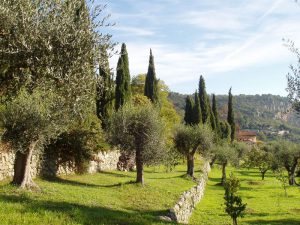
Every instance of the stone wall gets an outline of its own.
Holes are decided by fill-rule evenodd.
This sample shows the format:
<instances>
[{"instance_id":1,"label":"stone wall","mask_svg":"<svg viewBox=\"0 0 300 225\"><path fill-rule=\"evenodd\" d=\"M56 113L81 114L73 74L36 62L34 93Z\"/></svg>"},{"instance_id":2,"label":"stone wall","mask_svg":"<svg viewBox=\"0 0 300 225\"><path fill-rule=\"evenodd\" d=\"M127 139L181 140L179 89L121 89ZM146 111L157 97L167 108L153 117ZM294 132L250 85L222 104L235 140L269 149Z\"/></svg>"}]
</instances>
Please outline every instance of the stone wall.
<instances>
[{"instance_id":1,"label":"stone wall","mask_svg":"<svg viewBox=\"0 0 300 225\"><path fill-rule=\"evenodd\" d=\"M13 176L14 170L13 166L14 164L15 155L13 153L5 151L1 152L0 150L0 180L2 180Z\"/></svg>"},{"instance_id":2,"label":"stone wall","mask_svg":"<svg viewBox=\"0 0 300 225\"><path fill-rule=\"evenodd\" d=\"M38 175L48 176L52 176L62 174L66 175L74 173L74 167L69 164L63 165L59 165L53 160L40 160L38 156L33 155L32 162L32 168L31 173L32 177L36 177ZM98 154L94 155L92 159L89 164L88 171L89 173L93 173L105 170L116 170L120 155L120 152L117 150L113 150L106 152L99 152ZM13 176L14 172L14 166L15 154L3 147L5 146L0 144L0 181ZM43 166L40 165L43 164Z\"/></svg>"},{"instance_id":3,"label":"stone wall","mask_svg":"<svg viewBox=\"0 0 300 225\"><path fill-rule=\"evenodd\" d=\"M207 180L208 180L208 174L210 171L210 166L208 162L206 162L203 167L203 173L197 185L193 187L189 190L183 193L176 204L171 210L170 208L169 217L170 217L172 221L177 221L175 222L187 224L192 213L197 203L199 203L203 196Z\"/></svg>"}]
</instances>

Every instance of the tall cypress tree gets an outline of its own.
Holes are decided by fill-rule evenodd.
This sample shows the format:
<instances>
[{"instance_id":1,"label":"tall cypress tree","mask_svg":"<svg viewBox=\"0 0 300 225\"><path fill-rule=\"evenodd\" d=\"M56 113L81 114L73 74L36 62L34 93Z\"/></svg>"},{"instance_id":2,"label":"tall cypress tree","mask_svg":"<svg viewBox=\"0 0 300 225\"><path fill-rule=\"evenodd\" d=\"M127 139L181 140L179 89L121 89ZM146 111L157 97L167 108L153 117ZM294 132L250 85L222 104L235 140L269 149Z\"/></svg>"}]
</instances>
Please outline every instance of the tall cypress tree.
<instances>
[{"instance_id":1,"label":"tall cypress tree","mask_svg":"<svg viewBox=\"0 0 300 225\"><path fill-rule=\"evenodd\" d=\"M208 121L213 131L217 130L216 129L216 123L214 115L212 111L211 105L210 103L210 99L208 95L207 96L207 103L209 110L209 121Z\"/></svg>"},{"instance_id":2,"label":"tall cypress tree","mask_svg":"<svg viewBox=\"0 0 300 225\"><path fill-rule=\"evenodd\" d=\"M125 95L124 78L125 80L124 74L123 61L122 57L119 57L118 64L117 63L116 81L115 98L115 109L118 110L125 102L125 98L124 93Z\"/></svg>"},{"instance_id":3,"label":"tall cypress tree","mask_svg":"<svg viewBox=\"0 0 300 225\"><path fill-rule=\"evenodd\" d=\"M158 101L158 80L156 79L156 75L154 63L154 58L152 54L152 50L150 49L149 63L148 70L146 77L144 89L144 95L148 97L153 103L157 103Z\"/></svg>"},{"instance_id":4,"label":"tall cypress tree","mask_svg":"<svg viewBox=\"0 0 300 225\"><path fill-rule=\"evenodd\" d=\"M205 84L205 81L202 75L200 76L199 85L199 94L200 104L202 116L202 122L203 124L209 122L210 122L210 112L211 110L209 105L209 101L207 101L207 96Z\"/></svg>"},{"instance_id":5,"label":"tall cypress tree","mask_svg":"<svg viewBox=\"0 0 300 225\"><path fill-rule=\"evenodd\" d=\"M96 105L97 114L98 118L102 121L102 128L106 129L108 120L112 112L113 108L114 91L114 87L113 78L110 72L108 57L107 53L105 49L103 49L101 53L100 59L99 62L99 76L101 80L97 85L97 89L96 87L97 92Z\"/></svg>"},{"instance_id":6,"label":"tall cypress tree","mask_svg":"<svg viewBox=\"0 0 300 225\"><path fill-rule=\"evenodd\" d=\"M193 123L193 118L194 120L193 115L194 114L193 111L194 105L190 96L187 96L186 99L185 111L184 120L186 125L192 125Z\"/></svg>"},{"instance_id":7,"label":"tall cypress tree","mask_svg":"<svg viewBox=\"0 0 300 225\"><path fill-rule=\"evenodd\" d=\"M195 103L193 109L193 124L198 124L202 123L202 116L200 104L199 96L197 92L197 90L194 95L194 101Z\"/></svg>"},{"instance_id":8,"label":"tall cypress tree","mask_svg":"<svg viewBox=\"0 0 300 225\"><path fill-rule=\"evenodd\" d=\"M123 58L124 68L124 73L125 81L124 79L125 96L125 101L129 101L131 96L131 79L129 67L129 58L125 43L123 43L121 49L121 57Z\"/></svg>"},{"instance_id":9,"label":"tall cypress tree","mask_svg":"<svg viewBox=\"0 0 300 225\"><path fill-rule=\"evenodd\" d=\"M127 52L125 43L123 43L121 49L121 54L119 58L117 68L116 84L115 99L116 97L115 104L115 109L117 110L124 104L130 100L131 93L130 78L129 65L128 54Z\"/></svg>"},{"instance_id":10,"label":"tall cypress tree","mask_svg":"<svg viewBox=\"0 0 300 225\"><path fill-rule=\"evenodd\" d=\"M214 116L216 127L216 132L219 133L220 133L220 125L218 112L217 107L216 97L214 93L212 96L212 112Z\"/></svg>"},{"instance_id":11,"label":"tall cypress tree","mask_svg":"<svg viewBox=\"0 0 300 225\"><path fill-rule=\"evenodd\" d=\"M228 110L227 121L230 125L231 127L231 140L232 142L235 138L235 123L233 107L233 97L231 91L231 87L229 91L228 104Z\"/></svg>"}]
</instances>

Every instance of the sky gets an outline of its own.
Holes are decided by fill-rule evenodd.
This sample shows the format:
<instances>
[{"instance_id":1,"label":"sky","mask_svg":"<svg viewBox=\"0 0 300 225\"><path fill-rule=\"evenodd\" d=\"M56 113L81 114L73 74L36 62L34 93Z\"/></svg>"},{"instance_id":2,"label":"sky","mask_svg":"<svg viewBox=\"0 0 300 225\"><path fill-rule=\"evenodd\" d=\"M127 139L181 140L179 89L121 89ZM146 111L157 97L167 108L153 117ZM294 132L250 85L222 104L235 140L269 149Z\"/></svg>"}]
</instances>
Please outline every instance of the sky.
<instances>
[{"instance_id":1,"label":"sky","mask_svg":"<svg viewBox=\"0 0 300 225\"><path fill-rule=\"evenodd\" d=\"M107 3L107 11L111 16L110 21L117 24L108 30L113 36L113 41L120 43L126 43L129 56L129 61L131 76L147 72L150 48L152 49L154 57L157 77L163 80L169 86L170 90L185 94L193 93L197 88L200 75L204 76L208 93L227 94L231 86L233 94L273 94L286 96L286 76L289 71L289 64L297 64L297 59L284 44L283 38L295 41L295 45L300 47L300 4L290 0L150 0L98 0L98 3ZM117 64L118 54L110 59L110 65L114 70Z\"/></svg>"}]
</instances>

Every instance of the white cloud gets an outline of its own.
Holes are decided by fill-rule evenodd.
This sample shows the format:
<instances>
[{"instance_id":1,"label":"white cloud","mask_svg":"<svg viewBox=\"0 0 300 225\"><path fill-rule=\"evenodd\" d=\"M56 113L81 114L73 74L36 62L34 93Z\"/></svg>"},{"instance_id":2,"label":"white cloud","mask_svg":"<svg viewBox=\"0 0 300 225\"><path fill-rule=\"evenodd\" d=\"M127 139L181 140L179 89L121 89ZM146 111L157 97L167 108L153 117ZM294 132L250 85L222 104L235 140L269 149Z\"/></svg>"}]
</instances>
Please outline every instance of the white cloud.
<instances>
[{"instance_id":1,"label":"white cloud","mask_svg":"<svg viewBox=\"0 0 300 225\"><path fill-rule=\"evenodd\" d=\"M144 14L131 14L119 16L129 20L136 19L155 20L155 28L144 27L123 25L117 29L124 35L132 36L126 42L129 56L131 74L134 75L147 72L148 65L149 49L152 48L155 58L156 71L159 78L163 79L166 83L172 87L181 83L194 83L198 82L200 74L204 74L206 77L220 75L227 72L234 72L238 70L247 68L250 72L252 67L264 66L264 68L271 67L279 63L286 62L288 71L288 64L293 59L289 51L283 45L282 38L288 38L294 40L300 40L299 18L300 6L292 3L281 0L248 0L229 8L222 0L218 6L213 4L214 8L203 8L195 7L191 12L182 11L178 8L178 14L162 15L158 18L148 12ZM178 44L178 37L170 35L168 40L160 40L157 35L159 30L167 35L171 28L165 26L166 24L175 26L178 30L182 30L192 38L185 43ZM111 66L115 68L118 56L114 56L111 61ZM140 39L136 42L135 36L141 36L145 39ZM187 31L186 25L193 28ZM260 73L268 73L268 71L263 71ZM156 24L158 20L162 24Z\"/></svg>"},{"instance_id":2,"label":"white cloud","mask_svg":"<svg viewBox=\"0 0 300 225\"><path fill-rule=\"evenodd\" d=\"M139 27L122 26L116 26L111 29L118 31L122 31L122 35L126 35L141 36L151 36L155 34L155 32L151 30L147 29L137 28Z\"/></svg>"}]
</instances>

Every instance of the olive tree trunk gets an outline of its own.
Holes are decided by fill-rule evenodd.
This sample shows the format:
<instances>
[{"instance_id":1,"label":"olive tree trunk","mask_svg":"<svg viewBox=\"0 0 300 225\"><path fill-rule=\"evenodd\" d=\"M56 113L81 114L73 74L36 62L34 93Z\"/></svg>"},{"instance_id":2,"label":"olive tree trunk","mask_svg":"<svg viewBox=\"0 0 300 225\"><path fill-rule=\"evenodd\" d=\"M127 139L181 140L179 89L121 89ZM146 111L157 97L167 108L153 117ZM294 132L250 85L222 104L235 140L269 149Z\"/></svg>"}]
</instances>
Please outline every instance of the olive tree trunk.
<instances>
[{"instance_id":1,"label":"olive tree trunk","mask_svg":"<svg viewBox=\"0 0 300 225\"><path fill-rule=\"evenodd\" d=\"M187 156L187 175L191 177L194 177L194 154L190 153L188 153Z\"/></svg>"},{"instance_id":2,"label":"olive tree trunk","mask_svg":"<svg viewBox=\"0 0 300 225\"><path fill-rule=\"evenodd\" d=\"M289 181L289 185L296 185L295 177L295 173L298 162L298 158L296 158L293 163L292 166L288 166L288 165L285 166L287 171L288 171Z\"/></svg>"},{"instance_id":3,"label":"olive tree trunk","mask_svg":"<svg viewBox=\"0 0 300 225\"><path fill-rule=\"evenodd\" d=\"M14 172L13 183L21 188L25 189L38 188L38 186L33 182L31 174L31 161L34 150L37 143L37 141L35 141L30 144L28 149L27 151L23 153L18 151L16 154L14 166Z\"/></svg>"},{"instance_id":4,"label":"olive tree trunk","mask_svg":"<svg viewBox=\"0 0 300 225\"><path fill-rule=\"evenodd\" d=\"M222 186L224 186L226 182L226 170L227 162L228 161L222 163L222 175L221 182Z\"/></svg>"},{"instance_id":5,"label":"olive tree trunk","mask_svg":"<svg viewBox=\"0 0 300 225\"><path fill-rule=\"evenodd\" d=\"M232 218L233 220L233 225L238 225L237 220L237 218Z\"/></svg>"},{"instance_id":6,"label":"olive tree trunk","mask_svg":"<svg viewBox=\"0 0 300 225\"><path fill-rule=\"evenodd\" d=\"M136 183L140 183L140 184L144 185L143 168L143 160L141 152L140 148L136 149L136 170L137 172Z\"/></svg>"}]
</instances>

